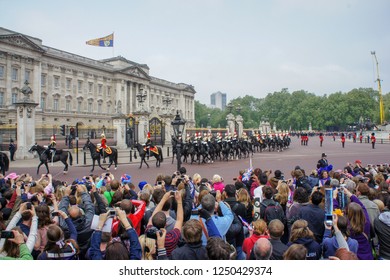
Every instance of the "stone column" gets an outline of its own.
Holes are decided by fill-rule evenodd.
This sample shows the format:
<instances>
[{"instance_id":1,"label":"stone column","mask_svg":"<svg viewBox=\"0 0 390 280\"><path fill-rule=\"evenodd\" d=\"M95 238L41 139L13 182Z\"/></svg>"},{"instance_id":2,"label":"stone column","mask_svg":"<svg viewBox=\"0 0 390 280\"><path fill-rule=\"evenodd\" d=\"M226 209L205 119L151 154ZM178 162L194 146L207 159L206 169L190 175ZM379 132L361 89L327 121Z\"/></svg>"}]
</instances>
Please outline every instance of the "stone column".
<instances>
[{"instance_id":1,"label":"stone column","mask_svg":"<svg viewBox=\"0 0 390 280\"><path fill-rule=\"evenodd\" d=\"M115 115L117 116L112 117L113 121L113 125L116 131L114 138L116 138L117 146L116 144L117 149L125 149L127 148L126 139L126 116L122 114Z\"/></svg>"},{"instance_id":2,"label":"stone column","mask_svg":"<svg viewBox=\"0 0 390 280\"><path fill-rule=\"evenodd\" d=\"M236 121L238 124L238 130L237 132L239 137L241 137L241 136L243 132L243 117L241 115L237 115L236 117Z\"/></svg>"},{"instance_id":3,"label":"stone column","mask_svg":"<svg viewBox=\"0 0 390 280\"><path fill-rule=\"evenodd\" d=\"M230 132L233 136L235 129L235 118L233 114L231 113L229 113L226 118L227 122L228 130L229 128L229 134Z\"/></svg>"},{"instance_id":4,"label":"stone column","mask_svg":"<svg viewBox=\"0 0 390 280\"><path fill-rule=\"evenodd\" d=\"M30 159L34 157L34 155L28 152L31 147L35 144L35 111L38 104L31 100L16 102L15 105L17 108L17 149L15 155L16 159Z\"/></svg>"},{"instance_id":5,"label":"stone column","mask_svg":"<svg viewBox=\"0 0 390 280\"><path fill-rule=\"evenodd\" d=\"M148 130L148 119L147 115L141 115L139 119L139 123L138 130L139 141L140 143L144 143L146 142L146 138Z\"/></svg>"}]
</instances>

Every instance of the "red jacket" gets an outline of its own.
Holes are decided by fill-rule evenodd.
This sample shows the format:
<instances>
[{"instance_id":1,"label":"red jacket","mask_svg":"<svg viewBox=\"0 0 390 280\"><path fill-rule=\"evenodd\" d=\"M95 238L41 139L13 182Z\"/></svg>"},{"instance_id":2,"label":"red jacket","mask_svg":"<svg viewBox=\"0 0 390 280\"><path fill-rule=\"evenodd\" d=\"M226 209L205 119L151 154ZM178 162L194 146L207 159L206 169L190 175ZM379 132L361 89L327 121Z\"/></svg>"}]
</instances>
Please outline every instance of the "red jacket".
<instances>
[{"instance_id":1,"label":"red jacket","mask_svg":"<svg viewBox=\"0 0 390 280\"><path fill-rule=\"evenodd\" d=\"M107 148L106 143L106 139L104 138L102 139L101 140L101 147L105 149Z\"/></svg>"},{"instance_id":2,"label":"red jacket","mask_svg":"<svg viewBox=\"0 0 390 280\"><path fill-rule=\"evenodd\" d=\"M376 137L375 136L371 136L371 142L374 143L376 142Z\"/></svg>"},{"instance_id":3,"label":"red jacket","mask_svg":"<svg viewBox=\"0 0 390 280\"><path fill-rule=\"evenodd\" d=\"M253 235L247 238L245 238L243 244L242 249L245 254L246 254L247 258L248 260L254 245L258 239L263 238L269 239L267 238L270 238L266 235L261 235L253 234Z\"/></svg>"},{"instance_id":4,"label":"red jacket","mask_svg":"<svg viewBox=\"0 0 390 280\"><path fill-rule=\"evenodd\" d=\"M324 138L321 134L320 139L320 141L323 142Z\"/></svg>"},{"instance_id":5,"label":"red jacket","mask_svg":"<svg viewBox=\"0 0 390 280\"><path fill-rule=\"evenodd\" d=\"M136 206L136 210L134 214L131 213L126 216L132 221L133 227L139 236L140 236L141 226L141 222L145 212L146 208L146 204L144 201L136 200L131 200L135 208ZM120 220L115 219L112 225L112 236L116 236L118 232Z\"/></svg>"},{"instance_id":6,"label":"red jacket","mask_svg":"<svg viewBox=\"0 0 390 280\"><path fill-rule=\"evenodd\" d=\"M344 143L345 141L345 137L343 135L341 138L341 142Z\"/></svg>"}]
</instances>

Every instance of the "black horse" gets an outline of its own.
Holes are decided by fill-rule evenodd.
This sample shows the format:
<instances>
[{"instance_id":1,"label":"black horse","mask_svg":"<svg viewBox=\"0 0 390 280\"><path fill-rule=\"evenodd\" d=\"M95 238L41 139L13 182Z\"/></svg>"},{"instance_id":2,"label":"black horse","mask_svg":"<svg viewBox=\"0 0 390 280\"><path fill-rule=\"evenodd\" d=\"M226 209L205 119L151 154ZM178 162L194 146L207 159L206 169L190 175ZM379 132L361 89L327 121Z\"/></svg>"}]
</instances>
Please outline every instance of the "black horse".
<instances>
[{"instance_id":1,"label":"black horse","mask_svg":"<svg viewBox=\"0 0 390 280\"><path fill-rule=\"evenodd\" d=\"M72 160L73 162L72 154L68 151L60 150L56 150L55 155L52 156L50 151L46 148L37 144L35 144L30 148L29 153L37 152L39 156L40 163L37 168L37 175L39 172L40 167L43 163L46 167L47 171L48 174L49 172L48 162L56 162L61 161L65 166L64 171L62 172L67 173L68 169L68 165L72 166ZM69 165L67 162L69 157Z\"/></svg>"},{"instance_id":2,"label":"black horse","mask_svg":"<svg viewBox=\"0 0 390 280\"><path fill-rule=\"evenodd\" d=\"M153 146L151 146L150 149L150 155L155 157L156 159L156 167L160 167L161 162L163 162L163 155L161 147ZM135 143L135 147L137 150L141 159L140 167L138 168L142 168L143 162L147 165L148 169L149 167L149 166L145 159L146 155L146 152L141 144L137 143ZM156 147L158 153L153 152L151 148ZM136 160L136 151L134 151L134 157Z\"/></svg>"},{"instance_id":3,"label":"black horse","mask_svg":"<svg viewBox=\"0 0 390 280\"><path fill-rule=\"evenodd\" d=\"M6 171L8 171L9 167L9 159L6 153L0 152L0 169L4 177Z\"/></svg>"},{"instance_id":4,"label":"black horse","mask_svg":"<svg viewBox=\"0 0 390 280\"><path fill-rule=\"evenodd\" d=\"M96 145L91 142L89 138L88 138L82 150L89 149L92 161L92 167L91 172L93 172L95 167L95 162L97 161L99 167L104 170L109 170L109 169L114 162L115 167L115 171L117 169L118 161L118 152L116 148L111 148L110 146L111 152L110 154L105 152L104 154L104 158L109 158L109 164L107 168L106 169L101 166L101 162L100 162L103 157L97 149Z\"/></svg>"}]
</instances>

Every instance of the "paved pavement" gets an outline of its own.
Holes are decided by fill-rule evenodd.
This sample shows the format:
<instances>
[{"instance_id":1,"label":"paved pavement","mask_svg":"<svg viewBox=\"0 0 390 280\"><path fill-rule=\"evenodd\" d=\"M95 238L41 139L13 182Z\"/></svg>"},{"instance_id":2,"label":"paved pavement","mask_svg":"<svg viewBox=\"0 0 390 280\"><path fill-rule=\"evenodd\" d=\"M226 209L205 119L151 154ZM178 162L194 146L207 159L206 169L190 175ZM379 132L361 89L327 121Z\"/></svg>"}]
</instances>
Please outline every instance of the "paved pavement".
<instances>
[{"instance_id":1,"label":"paved pavement","mask_svg":"<svg viewBox=\"0 0 390 280\"><path fill-rule=\"evenodd\" d=\"M335 169L341 169L345 166L347 162L353 162L359 158L364 164L373 163L371 164L390 163L390 144L377 144L375 149L371 149L371 144L363 143L353 143L347 140L344 150L339 140L333 141L332 137L326 137L322 148L319 144L318 136L310 138L308 146L301 146L299 141L296 137L292 139L291 147L283 152L271 152L255 153L252 159L253 167L259 167L265 170L273 170L280 169L288 178L290 173L297 165L309 172L314 169L323 152L327 153L329 163L334 165ZM167 158L167 147L164 147L164 161L158 169L155 165L155 161L151 158L149 161L150 168L143 167L139 170L139 157L130 162L130 151L126 150L120 151L119 165L116 171L112 167L110 171L118 178L123 174L130 174L134 183L137 184L141 181L154 182L158 173L167 174L172 174L176 169L176 159L172 165L172 154ZM199 173L204 177L211 179L214 174L219 174L224 178L226 183L233 183L233 178L238 175L239 170L248 168L251 160L247 159L243 159L226 162L217 161L209 164L183 164L190 176L195 173ZM76 164L76 156L73 155L73 166L71 166L68 174L63 174L62 171L64 166L60 163L49 164L50 171L54 178L60 180L69 181L90 174L91 162L87 157L87 165L83 165L84 159L84 155L81 150L79 153L79 164ZM35 176L37 167L39 163L37 158L28 160L18 160L11 162L9 172L16 172L17 174L28 173ZM99 174L107 172L96 167L93 174ZM40 174L46 173L44 166L41 165Z\"/></svg>"}]
</instances>

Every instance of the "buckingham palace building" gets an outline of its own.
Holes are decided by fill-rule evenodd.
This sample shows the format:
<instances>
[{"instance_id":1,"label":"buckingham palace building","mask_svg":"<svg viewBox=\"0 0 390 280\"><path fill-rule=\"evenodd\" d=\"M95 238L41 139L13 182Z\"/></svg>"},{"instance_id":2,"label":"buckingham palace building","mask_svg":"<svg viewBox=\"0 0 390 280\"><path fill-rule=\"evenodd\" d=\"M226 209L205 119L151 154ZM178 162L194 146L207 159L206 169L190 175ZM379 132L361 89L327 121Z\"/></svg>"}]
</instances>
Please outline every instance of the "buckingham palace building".
<instances>
[{"instance_id":1,"label":"buckingham palace building","mask_svg":"<svg viewBox=\"0 0 390 280\"><path fill-rule=\"evenodd\" d=\"M36 140L49 140L54 133L58 140L74 138L74 130L77 126L78 138L99 138L104 131L108 140L116 141L121 134L128 148L136 141L143 142L148 132L156 143L162 145L171 141L172 130L171 123L177 113L186 121L186 127L190 128L195 126L195 88L188 84L171 82L149 75L150 66L131 61L121 56L98 60L92 59L43 45L41 39L36 38L0 27L0 145L18 137L17 104L23 97L22 88L27 85L32 89L31 98L36 105L34 117ZM119 118L123 123L122 128L115 127L115 123ZM59 128L65 126L65 132Z\"/></svg>"}]
</instances>

